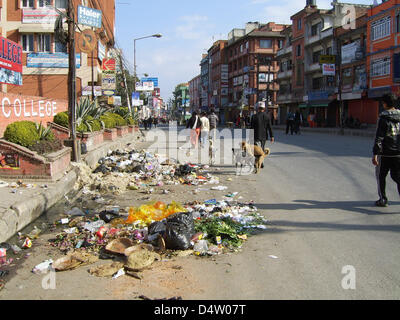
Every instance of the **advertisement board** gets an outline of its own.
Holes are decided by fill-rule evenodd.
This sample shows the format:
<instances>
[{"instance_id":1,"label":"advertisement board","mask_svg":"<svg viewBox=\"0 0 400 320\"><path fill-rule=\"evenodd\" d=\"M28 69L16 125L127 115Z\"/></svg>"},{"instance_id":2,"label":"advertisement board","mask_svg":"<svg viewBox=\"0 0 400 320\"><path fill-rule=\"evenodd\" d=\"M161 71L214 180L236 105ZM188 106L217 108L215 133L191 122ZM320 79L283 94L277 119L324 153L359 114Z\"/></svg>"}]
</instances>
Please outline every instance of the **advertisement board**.
<instances>
[{"instance_id":1,"label":"advertisement board","mask_svg":"<svg viewBox=\"0 0 400 320\"><path fill-rule=\"evenodd\" d=\"M350 63L356 60L356 52L359 50L360 46L360 42L359 40L350 44L343 46L341 52L342 64L345 64Z\"/></svg>"},{"instance_id":2,"label":"advertisement board","mask_svg":"<svg viewBox=\"0 0 400 320\"><path fill-rule=\"evenodd\" d=\"M4 37L0 37L0 83L22 86L22 46Z\"/></svg>"},{"instance_id":3,"label":"advertisement board","mask_svg":"<svg viewBox=\"0 0 400 320\"><path fill-rule=\"evenodd\" d=\"M67 53L28 53L27 58L27 67L36 68L69 68L69 59ZM76 54L76 68L81 68L81 58L80 54Z\"/></svg>"},{"instance_id":4,"label":"advertisement board","mask_svg":"<svg viewBox=\"0 0 400 320\"><path fill-rule=\"evenodd\" d=\"M102 74L102 90L116 90L116 79L115 75Z\"/></svg>"},{"instance_id":5,"label":"advertisement board","mask_svg":"<svg viewBox=\"0 0 400 320\"><path fill-rule=\"evenodd\" d=\"M106 50L105 45L104 47L99 39L98 42L98 58L100 61L104 61L102 60L104 59L106 54Z\"/></svg>"},{"instance_id":6,"label":"advertisement board","mask_svg":"<svg viewBox=\"0 0 400 320\"><path fill-rule=\"evenodd\" d=\"M55 9L49 8L39 8L35 9L31 8L24 8L22 12L22 23L31 24L53 24L57 21L56 20L59 15Z\"/></svg>"},{"instance_id":7,"label":"advertisement board","mask_svg":"<svg viewBox=\"0 0 400 320\"><path fill-rule=\"evenodd\" d=\"M91 96L92 94L92 86L87 86L82 89L82 95L85 96ZM99 86L95 86L94 88L94 92L95 96L102 96L102 88Z\"/></svg>"},{"instance_id":8,"label":"advertisement board","mask_svg":"<svg viewBox=\"0 0 400 320\"><path fill-rule=\"evenodd\" d=\"M154 87L158 87L159 86L159 82L158 78L142 78L141 81L143 83L148 82L152 82L154 83Z\"/></svg>"},{"instance_id":9,"label":"advertisement board","mask_svg":"<svg viewBox=\"0 0 400 320\"><path fill-rule=\"evenodd\" d=\"M91 27L100 28L102 27L102 11L87 7L86 7L79 5L78 8L78 23L81 24L86 25Z\"/></svg>"},{"instance_id":10,"label":"advertisement board","mask_svg":"<svg viewBox=\"0 0 400 320\"><path fill-rule=\"evenodd\" d=\"M154 89L154 83L152 82L146 82L140 83L140 82L136 84L136 90L139 91L153 91Z\"/></svg>"},{"instance_id":11,"label":"advertisement board","mask_svg":"<svg viewBox=\"0 0 400 320\"><path fill-rule=\"evenodd\" d=\"M323 75L326 76L335 76L336 72L336 69L335 64L323 64L322 67L323 71Z\"/></svg>"}]
</instances>

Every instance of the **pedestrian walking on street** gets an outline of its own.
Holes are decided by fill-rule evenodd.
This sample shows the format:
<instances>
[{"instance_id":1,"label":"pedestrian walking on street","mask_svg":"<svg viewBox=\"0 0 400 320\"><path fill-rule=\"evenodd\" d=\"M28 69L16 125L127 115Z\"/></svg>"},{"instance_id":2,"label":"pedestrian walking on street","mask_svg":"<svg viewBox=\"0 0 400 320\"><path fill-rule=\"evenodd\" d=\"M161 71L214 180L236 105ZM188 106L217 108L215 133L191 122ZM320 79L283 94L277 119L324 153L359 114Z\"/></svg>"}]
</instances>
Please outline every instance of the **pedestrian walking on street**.
<instances>
[{"instance_id":1,"label":"pedestrian walking on street","mask_svg":"<svg viewBox=\"0 0 400 320\"><path fill-rule=\"evenodd\" d=\"M298 109L295 114L295 118L294 131L296 135L300 135L301 134L300 131L300 126L302 122L302 116Z\"/></svg>"},{"instance_id":2,"label":"pedestrian walking on street","mask_svg":"<svg viewBox=\"0 0 400 320\"><path fill-rule=\"evenodd\" d=\"M287 119L286 124L287 122L286 131L286 135L288 135L290 130L291 135L293 135L295 123L295 114L291 112L289 112L287 116Z\"/></svg>"},{"instance_id":3,"label":"pedestrian walking on street","mask_svg":"<svg viewBox=\"0 0 400 320\"><path fill-rule=\"evenodd\" d=\"M191 128L190 137L191 144L193 149L197 147L199 137L201 128L201 123L200 118L197 114L196 112L193 112L192 116L189 120L187 126L187 128Z\"/></svg>"},{"instance_id":4,"label":"pedestrian walking on street","mask_svg":"<svg viewBox=\"0 0 400 320\"><path fill-rule=\"evenodd\" d=\"M216 133L217 127L219 120L218 116L215 113L214 109L212 109L210 114L208 118L210 123L210 136L213 141L217 140L216 139Z\"/></svg>"},{"instance_id":5,"label":"pedestrian walking on street","mask_svg":"<svg viewBox=\"0 0 400 320\"><path fill-rule=\"evenodd\" d=\"M201 121L201 147L203 148L206 146L209 134L210 128L210 123L208 118L207 117L205 112L203 112L200 119Z\"/></svg>"},{"instance_id":6,"label":"pedestrian walking on street","mask_svg":"<svg viewBox=\"0 0 400 320\"><path fill-rule=\"evenodd\" d=\"M272 129L271 120L270 116L265 112L265 106L260 105L258 109L258 113L253 116L251 122L251 127L254 131L254 137L255 145L259 146L263 150L265 150L266 141L270 138L272 143L274 143L274 137ZM262 167L263 169L263 164Z\"/></svg>"},{"instance_id":7,"label":"pedestrian walking on street","mask_svg":"<svg viewBox=\"0 0 400 320\"><path fill-rule=\"evenodd\" d=\"M379 207L388 207L388 199L386 193L386 177L390 171L391 178L396 182L399 194L400 196L400 110L395 109L393 98L389 95L385 95L382 99L384 110L379 117L378 125L373 152L373 157L372 162L376 169L376 174L378 182L378 187L379 199L375 204Z\"/></svg>"}]
</instances>

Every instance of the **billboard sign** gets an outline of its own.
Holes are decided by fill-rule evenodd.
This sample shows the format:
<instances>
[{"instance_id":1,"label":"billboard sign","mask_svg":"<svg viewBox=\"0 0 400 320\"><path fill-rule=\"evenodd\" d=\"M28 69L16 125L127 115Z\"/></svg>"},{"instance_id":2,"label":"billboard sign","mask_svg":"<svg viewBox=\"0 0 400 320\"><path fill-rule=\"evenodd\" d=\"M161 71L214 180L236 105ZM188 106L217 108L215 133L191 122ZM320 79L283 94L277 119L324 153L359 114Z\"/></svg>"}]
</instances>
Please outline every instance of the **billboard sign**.
<instances>
[{"instance_id":1,"label":"billboard sign","mask_svg":"<svg viewBox=\"0 0 400 320\"><path fill-rule=\"evenodd\" d=\"M159 86L159 82L158 78L142 78L141 81L143 83L148 82L152 82L154 83L154 87L158 87Z\"/></svg>"},{"instance_id":2,"label":"billboard sign","mask_svg":"<svg viewBox=\"0 0 400 320\"><path fill-rule=\"evenodd\" d=\"M55 9L49 8L39 8L35 9L31 8L24 8L22 12L22 23L39 24L53 24L57 21L56 20L59 15Z\"/></svg>"},{"instance_id":3,"label":"billboard sign","mask_svg":"<svg viewBox=\"0 0 400 320\"><path fill-rule=\"evenodd\" d=\"M102 89L105 90L116 90L116 77L115 75L111 75L103 74L102 77Z\"/></svg>"},{"instance_id":4,"label":"billboard sign","mask_svg":"<svg viewBox=\"0 0 400 320\"><path fill-rule=\"evenodd\" d=\"M106 90L102 90L102 95L105 96L114 96L115 94L115 90L107 89Z\"/></svg>"},{"instance_id":5,"label":"billboard sign","mask_svg":"<svg viewBox=\"0 0 400 320\"><path fill-rule=\"evenodd\" d=\"M104 59L106 54L106 50L105 45L104 47L99 39L98 42L98 58L100 61L104 61L102 60Z\"/></svg>"},{"instance_id":6,"label":"billboard sign","mask_svg":"<svg viewBox=\"0 0 400 320\"><path fill-rule=\"evenodd\" d=\"M154 83L152 82L146 82L140 83L140 82L136 84L136 90L139 91L153 91L154 89Z\"/></svg>"},{"instance_id":7,"label":"billboard sign","mask_svg":"<svg viewBox=\"0 0 400 320\"><path fill-rule=\"evenodd\" d=\"M68 68L69 64L68 53L28 53L27 58L27 67L34 68ZM76 67L79 68L81 67L80 54L76 54Z\"/></svg>"},{"instance_id":8,"label":"billboard sign","mask_svg":"<svg viewBox=\"0 0 400 320\"><path fill-rule=\"evenodd\" d=\"M103 71L112 71L116 72L116 60L114 59L103 59L102 68Z\"/></svg>"},{"instance_id":9,"label":"billboard sign","mask_svg":"<svg viewBox=\"0 0 400 320\"><path fill-rule=\"evenodd\" d=\"M334 55L320 55L319 62L321 64L335 64L336 60L336 56Z\"/></svg>"},{"instance_id":10,"label":"billboard sign","mask_svg":"<svg viewBox=\"0 0 400 320\"><path fill-rule=\"evenodd\" d=\"M322 65L323 69L323 75L326 76L335 76L336 72L336 69L335 64L324 64Z\"/></svg>"},{"instance_id":11,"label":"billboard sign","mask_svg":"<svg viewBox=\"0 0 400 320\"><path fill-rule=\"evenodd\" d=\"M341 52L342 64L345 64L350 63L356 60L356 54L360 47L360 41L356 41L352 43L344 46L341 48Z\"/></svg>"},{"instance_id":12,"label":"billboard sign","mask_svg":"<svg viewBox=\"0 0 400 320\"><path fill-rule=\"evenodd\" d=\"M22 72L22 46L4 37L0 37L0 68L2 68L18 72Z\"/></svg>"},{"instance_id":13,"label":"billboard sign","mask_svg":"<svg viewBox=\"0 0 400 320\"><path fill-rule=\"evenodd\" d=\"M82 89L82 95L85 96L91 96L92 94L92 86L87 86ZM94 88L94 92L95 96L102 96L102 88L99 86L95 86Z\"/></svg>"},{"instance_id":14,"label":"billboard sign","mask_svg":"<svg viewBox=\"0 0 400 320\"><path fill-rule=\"evenodd\" d=\"M87 7L86 7L79 5L78 8L78 23L81 24L86 25L91 27L100 28L102 27L102 11Z\"/></svg>"}]
</instances>

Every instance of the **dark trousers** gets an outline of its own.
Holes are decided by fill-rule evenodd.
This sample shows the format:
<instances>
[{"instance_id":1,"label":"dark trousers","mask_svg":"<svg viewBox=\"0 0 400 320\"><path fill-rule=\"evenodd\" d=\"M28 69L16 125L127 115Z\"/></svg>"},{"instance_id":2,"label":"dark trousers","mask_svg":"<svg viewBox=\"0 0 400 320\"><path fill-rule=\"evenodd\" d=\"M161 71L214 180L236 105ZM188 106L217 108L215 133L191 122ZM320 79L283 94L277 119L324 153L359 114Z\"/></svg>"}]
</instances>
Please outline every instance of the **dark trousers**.
<instances>
[{"instance_id":1,"label":"dark trousers","mask_svg":"<svg viewBox=\"0 0 400 320\"><path fill-rule=\"evenodd\" d=\"M294 129L294 121L290 120L288 122L287 120L286 134L290 133L289 132L289 128L292 136L293 135Z\"/></svg>"},{"instance_id":2,"label":"dark trousers","mask_svg":"<svg viewBox=\"0 0 400 320\"><path fill-rule=\"evenodd\" d=\"M387 201L386 188L386 180L387 176L390 172L391 177L397 185L398 191L400 196L400 157L384 157L380 156L379 159L379 164L376 168L376 174L378 182L378 192L381 199Z\"/></svg>"},{"instance_id":3,"label":"dark trousers","mask_svg":"<svg viewBox=\"0 0 400 320\"><path fill-rule=\"evenodd\" d=\"M266 140L261 140L261 141L259 140L255 140L255 145L260 146L263 151L265 150Z\"/></svg>"}]
</instances>

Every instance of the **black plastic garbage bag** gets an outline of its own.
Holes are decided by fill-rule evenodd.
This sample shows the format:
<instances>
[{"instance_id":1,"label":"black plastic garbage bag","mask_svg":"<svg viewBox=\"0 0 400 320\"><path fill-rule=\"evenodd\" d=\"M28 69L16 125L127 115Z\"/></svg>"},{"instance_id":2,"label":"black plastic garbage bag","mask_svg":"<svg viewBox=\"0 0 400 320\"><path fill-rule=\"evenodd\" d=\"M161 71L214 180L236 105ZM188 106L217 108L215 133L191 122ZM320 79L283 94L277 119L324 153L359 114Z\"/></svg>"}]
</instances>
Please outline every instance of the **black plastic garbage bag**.
<instances>
[{"instance_id":1,"label":"black plastic garbage bag","mask_svg":"<svg viewBox=\"0 0 400 320\"><path fill-rule=\"evenodd\" d=\"M195 170L187 164L179 166L179 168L175 171L175 175L178 176L185 176L190 174Z\"/></svg>"},{"instance_id":2,"label":"black plastic garbage bag","mask_svg":"<svg viewBox=\"0 0 400 320\"><path fill-rule=\"evenodd\" d=\"M120 217L117 213L116 215L113 211L102 211L99 215L100 219L106 222L107 223L109 223L113 220Z\"/></svg>"},{"instance_id":3,"label":"black plastic garbage bag","mask_svg":"<svg viewBox=\"0 0 400 320\"><path fill-rule=\"evenodd\" d=\"M166 222L166 230L164 238L167 249L176 250L186 250L190 248L191 244L191 238L195 233L195 229L193 217L192 213L176 213L168 218Z\"/></svg>"},{"instance_id":4,"label":"black plastic garbage bag","mask_svg":"<svg viewBox=\"0 0 400 320\"><path fill-rule=\"evenodd\" d=\"M149 227L148 230L148 231L149 236L156 235L154 234L159 234L164 235L166 231L166 223L161 221L160 221L152 223Z\"/></svg>"},{"instance_id":5,"label":"black plastic garbage bag","mask_svg":"<svg viewBox=\"0 0 400 320\"><path fill-rule=\"evenodd\" d=\"M102 164L97 168L96 169L93 173L101 173L105 174L110 171L109 170L104 164Z\"/></svg>"}]
</instances>

